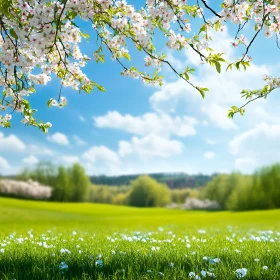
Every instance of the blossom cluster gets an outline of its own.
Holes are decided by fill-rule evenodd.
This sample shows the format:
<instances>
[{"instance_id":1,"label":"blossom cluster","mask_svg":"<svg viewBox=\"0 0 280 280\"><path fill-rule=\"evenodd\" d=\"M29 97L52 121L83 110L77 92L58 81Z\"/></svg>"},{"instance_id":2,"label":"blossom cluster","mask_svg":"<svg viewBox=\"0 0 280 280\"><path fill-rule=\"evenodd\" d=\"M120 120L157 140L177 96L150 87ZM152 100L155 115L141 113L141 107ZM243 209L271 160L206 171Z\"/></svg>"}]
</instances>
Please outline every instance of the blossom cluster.
<instances>
[{"instance_id":1,"label":"blossom cluster","mask_svg":"<svg viewBox=\"0 0 280 280\"><path fill-rule=\"evenodd\" d=\"M242 1L235 3L235 1L225 0L223 4L223 9L221 13L221 20L224 21L224 20L229 21L235 24L242 24L247 21L252 20L255 22L255 30L258 30L264 27L264 35L268 38L272 37L274 33L278 34L280 30L280 9L278 0L267 1L257 0Z\"/></svg>"},{"instance_id":2,"label":"blossom cluster","mask_svg":"<svg viewBox=\"0 0 280 280\"><path fill-rule=\"evenodd\" d=\"M41 199L46 200L50 198L52 193L52 188L47 186L43 186L36 182L34 182L30 180L27 182L4 179L0 181L0 194L2 195L9 196L13 196L22 198L37 199L35 200Z\"/></svg>"}]
</instances>

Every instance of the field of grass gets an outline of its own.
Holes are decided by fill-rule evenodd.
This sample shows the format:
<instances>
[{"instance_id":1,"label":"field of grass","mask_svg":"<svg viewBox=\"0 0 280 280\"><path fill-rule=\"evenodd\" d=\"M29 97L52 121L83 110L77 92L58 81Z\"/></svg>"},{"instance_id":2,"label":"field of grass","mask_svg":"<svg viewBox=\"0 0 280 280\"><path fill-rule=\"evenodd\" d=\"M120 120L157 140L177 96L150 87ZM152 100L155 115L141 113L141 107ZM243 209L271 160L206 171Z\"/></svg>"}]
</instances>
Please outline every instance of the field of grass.
<instances>
[{"instance_id":1,"label":"field of grass","mask_svg":"<svg viewBox=\"0 0 280 280\"><path fill-rule=\"evenodd\" d=\"M231 213L227 212L215 212L189 211L162 209L139 209L130 207L81 203L77 204L65 203L34 202L14 199L0 198L0 280L45 279L223 279L280 279L280 210L244 212Z\"/></svg>"}]
</instances>

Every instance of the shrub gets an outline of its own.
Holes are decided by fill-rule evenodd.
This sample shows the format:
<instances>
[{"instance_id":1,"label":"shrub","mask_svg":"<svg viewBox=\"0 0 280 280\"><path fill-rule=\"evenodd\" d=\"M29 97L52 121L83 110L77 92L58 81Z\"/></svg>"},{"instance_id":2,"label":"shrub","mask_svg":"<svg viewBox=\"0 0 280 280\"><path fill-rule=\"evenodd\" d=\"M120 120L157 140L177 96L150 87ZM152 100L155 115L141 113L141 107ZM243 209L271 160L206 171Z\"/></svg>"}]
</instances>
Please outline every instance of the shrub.
<instances>
[{"instance_id":1,"label":"shrub","mask_svg":"<svg viewBox=\"0 0 280 280\"><path fill-rule=\"evenodd\" d=\"M141 176L132 182L132 188L129 194L128 199L128 204L132 206L143 207L158 207L167 205L170 201L170 192L166 185L158 183L157 181L148 176Z\"/></svg>"},{"instance_id":2,"label":"shrub","mask_svg":"<svg viewBox=\"0 0 280 280\"><path fill-rule=\"evenodd\" d=\"M120 193L116 195L112 198L112 204L121 205L126 205L127 203L128 197L128 193Z\"/></svg>"},{"instance_id":3,"label":"shrub","mask_svg":"<svg viewBox=\"0 0 280 280\"><path fill-rule=\"evenodd\" d=\"M108 204L112 203L112 199L113 195L111 191L110 192L110 188L113 189L113 187L101 186L91 185L89 188L88 196L88 200L91 202L98 203L108 203Z\"/></svg>"}]
</instances>

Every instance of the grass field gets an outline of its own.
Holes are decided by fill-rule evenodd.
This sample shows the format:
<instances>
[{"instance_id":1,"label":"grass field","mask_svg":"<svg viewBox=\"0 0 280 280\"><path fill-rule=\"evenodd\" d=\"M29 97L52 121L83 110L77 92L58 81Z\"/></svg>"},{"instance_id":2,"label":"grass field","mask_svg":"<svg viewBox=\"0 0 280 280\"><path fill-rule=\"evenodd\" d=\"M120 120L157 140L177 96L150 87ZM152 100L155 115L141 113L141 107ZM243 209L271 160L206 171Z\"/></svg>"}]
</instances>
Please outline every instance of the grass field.
<instances>
[{"instance_id":1,"label":"grass field","mask_svg":"<svg viewBox=\"0 0 280 280\"><path fill-rule=\"evenodd\" d=\"M155 279L240 279L280 279L280 210L229 213L223 212L186 211L163 209L141 209L109 205L36 202L4 198L0 198L0 279Z\"/></svg>"}]
</instances>

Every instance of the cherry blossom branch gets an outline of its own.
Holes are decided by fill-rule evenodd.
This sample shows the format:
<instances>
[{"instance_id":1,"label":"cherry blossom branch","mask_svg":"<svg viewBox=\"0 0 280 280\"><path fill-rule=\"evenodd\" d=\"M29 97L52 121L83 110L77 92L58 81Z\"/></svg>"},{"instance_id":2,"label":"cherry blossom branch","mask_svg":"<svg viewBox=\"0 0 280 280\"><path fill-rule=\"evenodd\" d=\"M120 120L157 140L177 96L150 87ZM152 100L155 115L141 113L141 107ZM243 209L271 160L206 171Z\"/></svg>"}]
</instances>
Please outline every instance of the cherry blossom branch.
<instances>
[{"instance_id":1,"label":"cherry blossom branch","mask_svg":"<svg viewBox=\"0 0 280 280\"><path fill-rule=\"evenodd\" d=\"M243 105L240 107L239 106L239 110L244 108L250 103L258 99L262 98L266 98L271 92L271 91L263 95L260 95L248 101Z\"/></svg>"},{"instance_id":2,"label":"cherry blossom branch","mask_svg":"<svg viewBox=\"0 0 280 280\"><path fill-rule=\"evenodd\" d=\"M215 15L220 18L221 18L221 15L220 15L207 4L206 0L201 0L201 1L208 10L209 10Z\"/></svg>"},{"instance_id":3,"label":"cherry blossom branch","mask_svg":"<svg viewBox=\"0 0 280 280\"><path fill-rule=\"evenodd\" d=\"M265 16L265 7L263 3L263 17L262 22L260 27L253 37L249 43L246 48L246 50L241 60L242 61L244 61L245 58L248 53L251 46L262 29L264 25L266 19L269 15L271 13L267 13Z\"/></svg>"}]
</instances>

